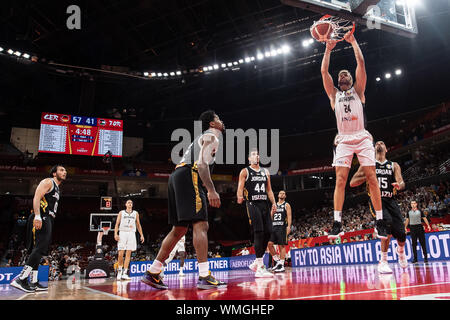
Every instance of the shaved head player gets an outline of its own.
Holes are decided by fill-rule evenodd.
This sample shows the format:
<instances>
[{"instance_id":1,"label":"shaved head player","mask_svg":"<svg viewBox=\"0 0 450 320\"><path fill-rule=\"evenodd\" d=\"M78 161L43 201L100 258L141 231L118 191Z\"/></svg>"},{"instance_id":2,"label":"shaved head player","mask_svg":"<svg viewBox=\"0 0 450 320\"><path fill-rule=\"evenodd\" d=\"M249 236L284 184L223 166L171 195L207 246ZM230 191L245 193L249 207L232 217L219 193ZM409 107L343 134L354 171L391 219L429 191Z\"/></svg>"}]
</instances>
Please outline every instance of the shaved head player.
<instances>
[{"instance_id":1,"label":"shaved head player","mask_svg":"<svg viewBox=\"0 0 450 320\"><path fill-rule=\"evenodd\" d=\"M365 102L365 90L367 78L363 54L354 36L349 32L343 38L352 45L357 63L355 84L349 70L341 70L338 75L338 85L339 89L334 86L333 80L329 72L330 55L337 42L333 40L327 41L326 48L322 62L321 70L324 88L330 101L331 107L335 114L337 122L338 133L335 138L334 145L334 155L333 164L336 174L336 182L334 194L334 221L332 229L327 236L331 239L336 239L343 234L341 217L345 196L345 189L354 153L356 154L369 186L371 199L376 212L376 226L378 238L387 238L383 216L381 196L375 171L375 153L372 136L365 128L365 117L364 112Z\"/></svg>"}]
</instances>

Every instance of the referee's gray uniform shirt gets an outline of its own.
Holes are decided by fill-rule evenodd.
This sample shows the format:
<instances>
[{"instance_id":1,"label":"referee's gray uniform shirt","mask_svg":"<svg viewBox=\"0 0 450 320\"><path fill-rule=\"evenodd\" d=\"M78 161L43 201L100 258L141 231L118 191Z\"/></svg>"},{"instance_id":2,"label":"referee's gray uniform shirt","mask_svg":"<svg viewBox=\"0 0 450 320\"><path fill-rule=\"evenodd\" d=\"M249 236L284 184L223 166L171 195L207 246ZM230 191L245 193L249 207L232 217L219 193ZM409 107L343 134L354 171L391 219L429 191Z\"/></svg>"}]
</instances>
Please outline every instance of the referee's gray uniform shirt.
<instances>
[{"instance_id":1,"label":"referee's gray uniform shirt","mask_svg":"<svg viewBox=\"0 0 450 320\"><path fill-rule=\"evenodd\" d=\"M422 224L421 220L423 216L423 215L420 210L410 210L408 214L409 214L409 221L410 225L420 225Z\"/></svg>"}]
</instances>

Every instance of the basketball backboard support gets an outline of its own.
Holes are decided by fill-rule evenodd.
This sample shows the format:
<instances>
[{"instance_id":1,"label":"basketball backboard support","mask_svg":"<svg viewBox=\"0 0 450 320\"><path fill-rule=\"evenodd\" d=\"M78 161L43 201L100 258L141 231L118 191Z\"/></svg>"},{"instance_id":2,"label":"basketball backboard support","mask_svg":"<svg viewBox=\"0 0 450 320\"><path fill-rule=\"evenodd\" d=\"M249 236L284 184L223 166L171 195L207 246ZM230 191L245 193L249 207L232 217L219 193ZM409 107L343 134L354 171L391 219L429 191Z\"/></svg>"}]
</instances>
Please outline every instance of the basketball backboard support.
<instances>
[{"instance_id":1,"label":"basketball backboard support","mask_svg":"<svg viewBox=\"0 0 450 320\"><path fill-rule=\"evenodd\" d=\"M90 216L90 227L89 231L95 232L98 231L103 231L102 227L110 227L110 230L115 227L116 220L118 215L117 213L91 213Z\"/></svg>"},{"instance_id":2,"label":"basketball backboard support","mask_svg":"<svg viewBox=\"0 0 450 320\"><path fill-rule=\"evenodd\" d=\"M345 19L354 21L359 25L367 27L369 29L379 29L406 37L412 38L416 36L418 32L414 6L411 1L405 0L279 0L284 4L319 13L325 15L327 14Z\"/></svg>"}]
</instances>

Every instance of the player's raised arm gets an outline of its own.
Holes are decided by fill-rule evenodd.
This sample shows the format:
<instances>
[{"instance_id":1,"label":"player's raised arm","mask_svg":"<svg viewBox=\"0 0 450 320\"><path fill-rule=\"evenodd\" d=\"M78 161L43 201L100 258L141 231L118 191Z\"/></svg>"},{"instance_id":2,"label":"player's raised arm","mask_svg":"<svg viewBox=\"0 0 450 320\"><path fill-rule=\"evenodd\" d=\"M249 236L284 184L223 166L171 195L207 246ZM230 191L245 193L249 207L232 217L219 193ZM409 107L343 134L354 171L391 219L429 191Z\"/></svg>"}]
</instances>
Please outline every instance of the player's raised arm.
<instances>
[{"instance_id":1,"label":"player's raised arm","mask_svg":"<svg viewBox=\"0 0 450 320\"><path fill-rule=\"evenodd\" d=\"M364 57L360 48L354 36L350 31L343 38L352 45L357 63L356 73L356 80L354 86L355 89L362 102L365 103L365 91L367 79Z\"/></svg>"},{"instance_id":2,"label":"player's raised arm","mask_svg":"<svg viewBox=\"0 0 450 320\"><path fill-rule=\"evenodd\" d=\"M333 110L334 110L334 105L335 97L337 90L334 84L332 77L329 72L329 68L331 52L334 48L335 47L337 42L335 40L331 40L327 42L325 52L323 58L321 67L321 71L324 88L330 100L330 103Z\"/></svg>"},{"instance_id":3,"label":"player's raised arm","mask_svg":"<svg viewBox=\"0 0 450 320\"><path fill-rule=\"evenodd\" d=\"M244 167L244 169L242 169L239 175L239 178L237 192L237 203L240 204L243 202L244 198L243 199L243 194L245 182L247 178L247 171Z\"/></svg>"},{"instance_id":4,"label":"player's raised arm","mask_svg":"<svg viewBox=\"0 0 450 320\"><path fill-rule=\"evenodd\" d=\"M366 181L366 177L364 172L363 167L360 166L357 171L352 178L350 182L350 187L356 187L360 185Z\"/></svg>"}]
</instances>

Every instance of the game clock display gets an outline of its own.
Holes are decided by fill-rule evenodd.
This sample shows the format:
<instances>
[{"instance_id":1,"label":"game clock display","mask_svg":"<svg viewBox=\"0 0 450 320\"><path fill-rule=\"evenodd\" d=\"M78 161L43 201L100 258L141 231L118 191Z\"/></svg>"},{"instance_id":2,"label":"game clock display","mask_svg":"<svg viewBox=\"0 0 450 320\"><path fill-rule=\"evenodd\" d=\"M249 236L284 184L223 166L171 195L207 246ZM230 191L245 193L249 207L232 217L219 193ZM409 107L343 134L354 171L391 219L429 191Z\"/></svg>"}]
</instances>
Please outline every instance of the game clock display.
<instances>
[{"instance_id":1,"label":"game clock display","mask_svg":"<svg viewBox=\"0 0 450 320\"><path fill-rule=\"evenodd\" d=\"M122 157L123 125L122 120L57 114L44 112L41 116L41 123L39 145L39 152L81 155L102 156L110 150L114 157Z\"/></svg>"}]
</instances>

